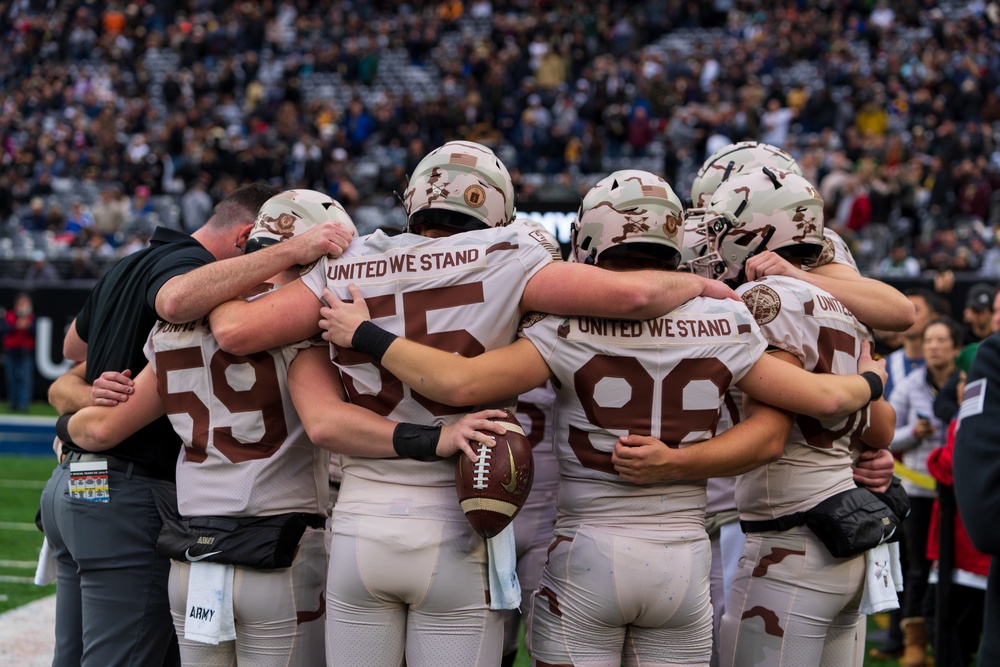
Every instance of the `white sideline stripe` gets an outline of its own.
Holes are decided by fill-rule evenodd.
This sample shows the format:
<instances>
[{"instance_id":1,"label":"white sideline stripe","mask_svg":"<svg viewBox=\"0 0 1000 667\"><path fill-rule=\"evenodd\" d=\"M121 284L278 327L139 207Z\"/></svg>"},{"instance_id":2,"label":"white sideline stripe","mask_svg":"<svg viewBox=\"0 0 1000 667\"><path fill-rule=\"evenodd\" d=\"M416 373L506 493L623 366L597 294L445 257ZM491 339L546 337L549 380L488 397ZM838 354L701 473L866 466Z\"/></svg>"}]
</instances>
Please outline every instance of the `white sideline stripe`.
<instances>
[{"instance_id":1,"label":"white sideline stripe","mask_svg":"<svg viewBox=\"0 0 1000 667\"><path fill-rule=\"evenodd\" d=\"M0 575L0 583L28 584L34 584L34 577L21 577Z\"/></svg>"},{"instance_id":2,"label":"white sideline stripe","mask_svg":"<svg viewBox=\"0 0 1000 667\"><path fill-rule=\"evenodd\" d=\"M6 423L18 425L54 426L58 417L47 416L5 415L0 420L0 424Z\"/></svg>"},{"instance_id":3,"label":"white sideline stripe","mask_svg":"<svg viewBox=\"0 0 1000 667\"><path fill-rule=\"evenodd\" d=\"M55 633L55 596L51 595L0 615L0 664L22 667L50 667L53 661Z\"/></svg>"},{"instance_id":4,"label":"white sideline stripe","mask_svg":"<svg viewBox=\"0 0 1000 667\"><path fill-rule=\"evenodd\" d=\"M12 530L30 532L39 532L37 526L33 523L0 522L0 530Z\"/></svg>"},{"instance_id":5,"label":"white sideline stripe","mask_svg":"<svg viewBox=\"0 0 1000 667\"><path fill-rule=\"evenodd\" d=\"M46 482L44 481L26 480L6 479L0 479L0 487L27 489L44 489Z\"/></svg>"},{"instance_id":6,"label":"white sideline stripe","mask_svg":"<svg viewBox=\"0 0 1000 667\"><path fill-rule=\"evenodd\" d=\"M0 560L0 567L19 568L30 569L34 570L37 565L37 561L24 561L4 560Z\"/></svg>"}]
</instances>

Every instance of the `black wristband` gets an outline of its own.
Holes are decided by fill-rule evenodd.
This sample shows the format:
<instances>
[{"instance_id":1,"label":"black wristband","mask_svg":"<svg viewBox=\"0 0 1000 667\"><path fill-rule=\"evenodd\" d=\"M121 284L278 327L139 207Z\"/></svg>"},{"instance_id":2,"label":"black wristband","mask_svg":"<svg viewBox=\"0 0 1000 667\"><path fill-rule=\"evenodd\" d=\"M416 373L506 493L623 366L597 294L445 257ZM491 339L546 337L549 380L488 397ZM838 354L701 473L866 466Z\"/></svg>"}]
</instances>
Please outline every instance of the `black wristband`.
<instances>
[{"instance_id":1,"label":"black wristband","mask_svg":"<svg viewBox=\"0 0 1000 667\"><path fill-rule=\"evenodd\" d=\"M436 449L442 430L442 426L427 426L409 423L398 423L394 430L393 437L393 448L401 458L436 458Z\"/></svg>"},{"instance_id":2,"label":"black wristband","mask_svg":"<svg viewBox=\"0 0 1000 667\"><path fill-rule=\"evenodd\" d=\"M366 320L359 325L352 337L352 347L380 362L385 353L397 336Z\"/></svg>"},{"instance_id":3,"label":"black wristband","mask_svg":"<svg viewBox=\"0 0 1000 667\"><path fill-rule=\"evenodd\" d=\"M866 371L860 375L868 382L870 390L870 402L878 400L883 394L883 383L881 377L876 373L872 371Z\"/></svg>"},{"instance_id":4,"label":"black wristband","mask_svg":"<svg viewBox=\"0 0 1000 667\"><path fill-rule=\"evenodd\" d=\"M69 433L68 426L70 420L74 413L62 414L57 420L56 425L56 433L58 438L64 443L73 443Z\"/></svg>"}]
</instances>

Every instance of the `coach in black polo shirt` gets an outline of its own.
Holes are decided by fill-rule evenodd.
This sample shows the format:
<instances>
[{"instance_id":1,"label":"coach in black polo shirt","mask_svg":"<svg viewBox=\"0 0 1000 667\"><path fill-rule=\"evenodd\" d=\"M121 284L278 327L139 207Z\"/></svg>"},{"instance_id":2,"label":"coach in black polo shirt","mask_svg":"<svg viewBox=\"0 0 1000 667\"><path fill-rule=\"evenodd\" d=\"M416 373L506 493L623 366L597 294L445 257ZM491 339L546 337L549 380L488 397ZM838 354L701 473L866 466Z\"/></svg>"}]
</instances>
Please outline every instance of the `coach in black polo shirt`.
<instances>
[{"instance_id":1,"label":"coach in black polo shirt","mask_svg":"<svg viewBox=\"0 0 1000 667\"><path fill-rule=\"evenodd\" d=\"M174 474L180 442L165 416L100 455L85 452L70 443L64 443L65 461L56 469L43 492L41 502L42 523L57 562L56 648L53 666L88 665L98 666L178 664L176 642L167 593L169 560L155 554L155 542L161 526L159 508L176 513ZM306 264L327 253L339 254L351 237L335 225L323 225L311 233L247 256L240 256L260 206L278 191L266 185L241 187L217 205L210 220L192 235L158 227L148 247L121 260L99 281L67 333L64 349L67 357L87 361L52 384L50 402L64 415L92 404L113 404L131 392L127 371L137 374L147 363L142 348L157 318L180 324L206 316L215 305L238 296L270 276L294 264Z\"/></svg>"}]
</instances>

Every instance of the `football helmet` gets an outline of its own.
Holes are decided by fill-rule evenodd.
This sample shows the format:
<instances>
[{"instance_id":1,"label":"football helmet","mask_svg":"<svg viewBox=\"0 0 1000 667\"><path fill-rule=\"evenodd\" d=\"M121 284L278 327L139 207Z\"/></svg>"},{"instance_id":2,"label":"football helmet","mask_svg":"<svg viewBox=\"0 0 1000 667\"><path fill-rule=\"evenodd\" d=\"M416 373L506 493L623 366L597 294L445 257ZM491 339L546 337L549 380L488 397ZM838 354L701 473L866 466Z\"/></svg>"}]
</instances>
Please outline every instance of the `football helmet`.
<instances>
[{"instance_id":1,"label":"football helmet","mask_svg":"<svg viewBox=\"0 0 1000 667\"><path fill-rule=\"evenodd\" d=\"M321 192L305 189L286 190L267 200L261 207L245 246L245 253L250 253L299 235L310 229L328 221L333 221L350 230L355 238L358 234L356 228L351 218L339 202Z\"/></svg>"},{"instance_id":2,"label":"football helmet","mask_svg":"<svg viewBox=\"0 0 1000 667\"><path fill-rule=\"evenodd\" d=\"M815 259L824 249L824 202L817 191L802 175L766 168L737 176L724 182L715 193L701 218L691 217L685 232L688 242L682 254L687 269L697 274L738 284L744 280L744 264L749 257L768 250L808 262Z\"/></svg>"},{"instance_id":3,"label":"football helmet","mask_svg":"<svg viewBox=\"0 0 1000 667\"><path fill-rule=\"evenodd\" d=\"M571 238L571 255L576 262L595 264L600 261L602 254L611 248L626 245L634 245L630 250L670 262L674 268L680 256L683 210L680 200L664 179L649 172L638 170L619 170L598 182L584 197L572 229Z\"/></svg>"},{"instance_id":4,"label":"football helmet","mask_svg":"<svg viewBox=\"0 0 1000 667\"><path fill-rule=\"evenodd\" d=\"M416 224L426 222L453 227L463 231L509 225L515 218L514 190L508 170L490 148L477 143L465 141L451 141L432 151L419 162L410 177L403 199L410 230Z\"/></svg>"},{"instance_id":5,"label":"football helmet","mask_svg":"<svg viewBox=\"0 0 1000 667\"><path fill-rule=\"evenodd\" d=\"M708 158L701 167L692 184L691 191L692 208L704 208L711 199L713 194L723 182L737 175L759 170L763 167L801 175L801 171L793 157L782 149L769 144L752 141L746 141L728 145L719 150Z\"/></svg>"}]
</instances>

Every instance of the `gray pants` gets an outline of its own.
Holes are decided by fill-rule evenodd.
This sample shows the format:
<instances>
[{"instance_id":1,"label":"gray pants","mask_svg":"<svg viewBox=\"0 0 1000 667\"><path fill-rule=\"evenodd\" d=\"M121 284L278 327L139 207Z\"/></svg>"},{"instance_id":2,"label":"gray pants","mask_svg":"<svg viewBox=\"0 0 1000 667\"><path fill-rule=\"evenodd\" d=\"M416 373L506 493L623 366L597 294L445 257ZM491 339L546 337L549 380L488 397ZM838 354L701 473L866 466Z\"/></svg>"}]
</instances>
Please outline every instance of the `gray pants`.
<instances>
[{"instance_id":1,"label":"gray pants","mask_svg":"<svg viewBox=\"0 0 1000 667\"><path fill-rule=\"evenodd\" d=\"M69 495L69 466L66 462L55 469L42 494L41 515L45 533L52 547L57 564L57 592L54 667L87 666L99 667L173 664L168 655L176 656L176 640L170 613L167 589L170 560L156 554L154 547L162 524L158 507L177 505L174 483L109 470L110 503L103 503L74 498Z\"/></svg>"}]
</instances>

